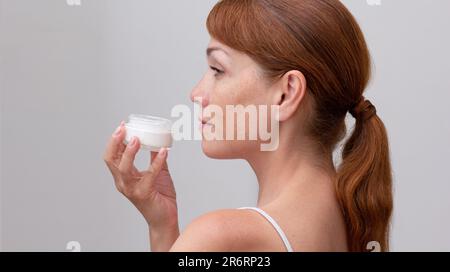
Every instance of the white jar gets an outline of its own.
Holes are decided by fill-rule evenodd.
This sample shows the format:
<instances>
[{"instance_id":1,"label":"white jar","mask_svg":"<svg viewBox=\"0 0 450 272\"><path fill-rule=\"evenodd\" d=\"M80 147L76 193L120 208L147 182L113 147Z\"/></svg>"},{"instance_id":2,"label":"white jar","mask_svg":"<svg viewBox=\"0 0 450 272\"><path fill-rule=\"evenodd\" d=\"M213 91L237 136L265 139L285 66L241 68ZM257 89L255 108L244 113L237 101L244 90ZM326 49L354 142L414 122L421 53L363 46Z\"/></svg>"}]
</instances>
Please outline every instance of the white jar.
<instances>
[{"instance_id":1,"label":"white jar","mask_svg":"<svg viewBox=\"0 0 450 272\"><path fill-rule=\"evenodd\" d=\"M172 122L169 120L157 117L137 114L131 114L128 121L125 125L126 131L125 144L129 143L133 137L137 137L140 141L141 145L141 149L153 151L158 152L162 148L170 148L173 142L172 137L171 130L172 126Z\"/></svg>"}]
</instances>

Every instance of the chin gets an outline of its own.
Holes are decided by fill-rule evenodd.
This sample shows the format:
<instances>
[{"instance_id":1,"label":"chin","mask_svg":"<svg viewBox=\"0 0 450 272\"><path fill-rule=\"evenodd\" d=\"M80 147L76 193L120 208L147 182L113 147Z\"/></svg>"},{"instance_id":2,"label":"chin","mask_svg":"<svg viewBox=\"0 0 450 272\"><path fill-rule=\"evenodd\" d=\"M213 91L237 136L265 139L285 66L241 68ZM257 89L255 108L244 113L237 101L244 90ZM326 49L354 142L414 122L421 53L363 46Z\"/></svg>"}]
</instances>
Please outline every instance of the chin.
<instances>
[{"instance_id":1,"label":"chin","mask_svg":"<svg viewBox=\"0 0 450 272\"><path fill-rule=\"evenodd\" d=\"M232 143L225 141L209 141L203 140L202 143L202 149L205 155L210 158L215 159L237 159L242 157L242 154L240 154L236 152L234 152L235 148L234 148Z\"/></svg>"},{"instance_id":2,"label":"chin","mask_svg":"<svg viewBox=\"0 0 450 272\"><path fill-rule=\"evenodd\" d=\"M245 159L247 155L253 152L257 146L253 143L246 141L210 141L202 140L202 149L205 155L209 157L215 159Z\"/></svg>"},{"instance_id":3,"label":"chin","mask_svg":"<svg viewBox=\"0 0 450 272\"><path fill-rule=\"evenodd\" d=\"M222 141L209 141L203 140L202 143L202 149L205 155L210 158L215 159L233 159L232 153L226 146L226 142Z\"/></svg>"}]
</instances>

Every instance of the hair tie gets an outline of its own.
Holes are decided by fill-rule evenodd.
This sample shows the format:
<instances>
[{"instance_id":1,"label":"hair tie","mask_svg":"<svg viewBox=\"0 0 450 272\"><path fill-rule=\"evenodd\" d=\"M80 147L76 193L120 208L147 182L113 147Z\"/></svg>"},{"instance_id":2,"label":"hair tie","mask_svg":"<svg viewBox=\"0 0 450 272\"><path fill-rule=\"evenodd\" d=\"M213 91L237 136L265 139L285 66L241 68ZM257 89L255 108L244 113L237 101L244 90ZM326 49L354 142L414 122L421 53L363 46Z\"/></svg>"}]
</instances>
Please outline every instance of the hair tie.
<instances>
[{"instance_id":1,"label":"hair tie","mask_svg":"<svg viewBox=\"0 0 450 272\"><path fill-rule=\"evenodd\" d=\"M376 115L376 107L368 100L367 100L363 97L361 97L359 101L349 110L350 114L356 119L361 119L364 121L366 121L370 119L374 116Z\"/></svg>"}]
</instances>

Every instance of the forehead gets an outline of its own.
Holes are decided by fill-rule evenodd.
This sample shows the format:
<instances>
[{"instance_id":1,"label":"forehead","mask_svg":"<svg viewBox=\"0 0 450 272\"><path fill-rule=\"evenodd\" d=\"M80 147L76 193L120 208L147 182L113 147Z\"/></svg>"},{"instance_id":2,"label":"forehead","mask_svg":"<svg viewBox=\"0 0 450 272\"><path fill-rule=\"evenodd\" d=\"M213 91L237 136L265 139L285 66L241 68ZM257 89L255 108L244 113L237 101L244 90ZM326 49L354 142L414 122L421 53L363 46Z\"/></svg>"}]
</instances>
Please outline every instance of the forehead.
<instances>
[{"instance_id":1,"label":"forehead","mask_svg":"<svg viewBox=\"0 0 450 272\"><path fill-rule=\"evenodd\" d=\"M208 43L208 48L218 48L228 53L232 53L236 52L235 50L228 46L213 38L211 38L209 44Z\"/></svg>"},{"instance_id":2,"label":"forehead","mask_svg":"<svg viewBox=\"0 0 450 272\"><path fill-rule=\"evenodd\" d=\"M249 56L246 53L238 51L232 48L213 38L211 38L209 43L208 45L208 49L213 49L213 51L218 53L219 54L224 57L232 60L234 64L235 64L243 68L246 67L252 66L256 69L258 67L257 63Z\"/></svg>"}]
</instances>

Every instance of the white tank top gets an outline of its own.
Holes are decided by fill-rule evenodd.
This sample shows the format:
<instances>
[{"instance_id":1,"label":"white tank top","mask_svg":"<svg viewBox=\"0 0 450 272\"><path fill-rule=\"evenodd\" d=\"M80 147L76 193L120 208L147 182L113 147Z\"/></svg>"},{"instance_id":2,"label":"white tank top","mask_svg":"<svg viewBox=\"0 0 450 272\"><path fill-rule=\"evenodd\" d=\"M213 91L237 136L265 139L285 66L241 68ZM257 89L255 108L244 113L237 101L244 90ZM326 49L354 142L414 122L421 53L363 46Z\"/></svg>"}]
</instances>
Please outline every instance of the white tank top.
<instances>
[{"instance_id":1,"label":"white tank top","mask_svg":"<svg viewBox=\"0 0 450 272\"><path fill-rule=\"evenodd\" d=\"M277 223L271 216L261 209L256 207L242 207L237 209L242 209L253 210L257 212L267 219L272 225L275 229L281 238L288 252L293 252L293 250L285 234L281 228Z\"/></svg>"}]
</instances>

